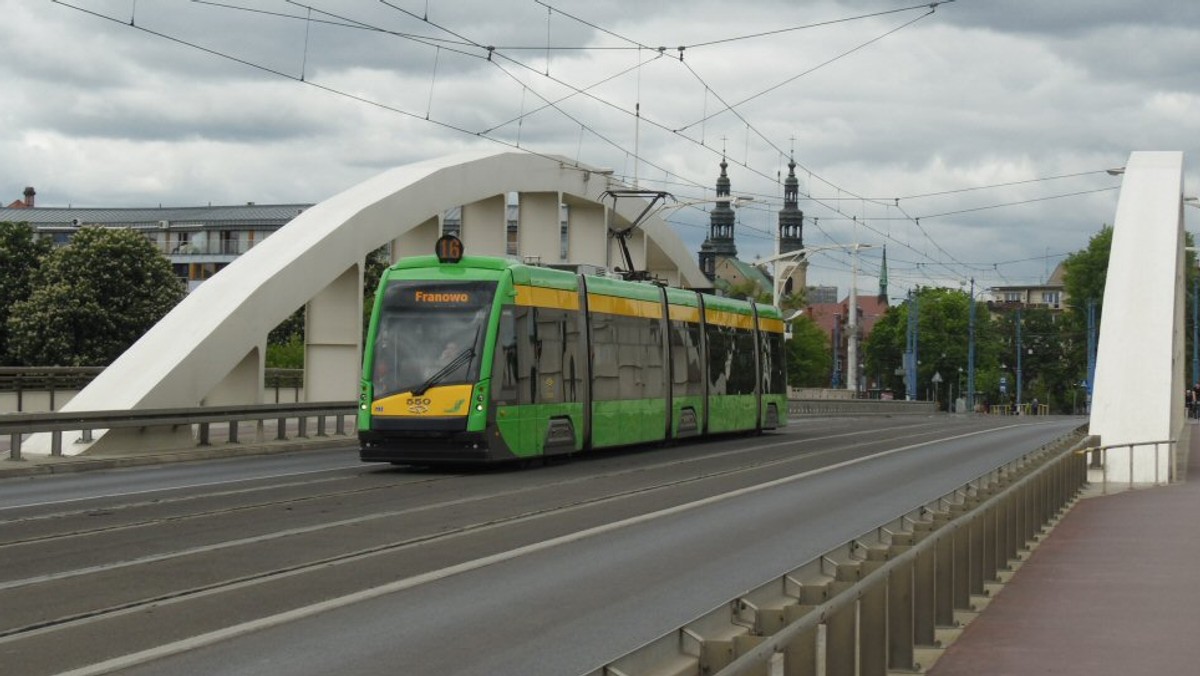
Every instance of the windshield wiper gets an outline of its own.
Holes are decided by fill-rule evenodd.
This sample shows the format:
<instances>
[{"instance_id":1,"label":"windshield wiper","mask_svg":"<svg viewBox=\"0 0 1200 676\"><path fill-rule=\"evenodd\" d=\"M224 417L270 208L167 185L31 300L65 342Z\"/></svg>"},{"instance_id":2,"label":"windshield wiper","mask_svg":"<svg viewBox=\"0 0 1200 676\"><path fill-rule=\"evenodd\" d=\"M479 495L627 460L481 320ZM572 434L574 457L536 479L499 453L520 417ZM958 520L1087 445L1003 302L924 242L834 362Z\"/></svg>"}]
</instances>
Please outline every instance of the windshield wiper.
<instances>
[{"instance_id":1,"label":"windshield wiper","mask_svg":"<svg viewBox=\"0 0 1200 676\"><path fill-rule=\"evenodd\" d=\"M456 370L474 355L475 351L473 346L466 348L456 356L448 363L432 375L416 389L412 390L413 396L420 396L451 373Z\"/></svg>"}]
</instances>

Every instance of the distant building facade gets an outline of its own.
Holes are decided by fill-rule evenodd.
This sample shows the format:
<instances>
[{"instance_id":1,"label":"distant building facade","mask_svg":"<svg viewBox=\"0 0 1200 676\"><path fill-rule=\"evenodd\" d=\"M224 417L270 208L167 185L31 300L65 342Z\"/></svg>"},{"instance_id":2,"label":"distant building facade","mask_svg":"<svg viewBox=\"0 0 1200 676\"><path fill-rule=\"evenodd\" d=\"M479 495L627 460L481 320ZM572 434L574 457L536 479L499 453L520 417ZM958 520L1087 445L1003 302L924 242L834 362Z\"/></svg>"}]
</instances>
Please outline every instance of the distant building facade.
<instances>
[{"instance_id":1,"label":"distant building facade","mask_svg":"<svg viewBox=\"0 0 1200 676\"><path fill-rule=\"evenodd\" d=\"M838 302L836 286L808 286L805 291L807 304L812 306L829 305L834 305Z\"/></svg>"},{"instance_id":2,"label":"distant building facade","mask_svg":"<svg viewBox=\"0 0 1200 676\"><path fill-rule=\"evenodd\" d=\"M1000 312L1018 309L1035 308L1047 309L1057 314L1065 310L1068 298L1065 286L1065 262L1059 262L1044 284L1030 285L1019 285L990 287L991 300L989 309Z\"/></svg>"},{"instance_id":3,"label":"distant building facade","mask_svg":"<svg viewBox=\"0 0 1200 676\"><path fill-rule=\"evenodd\" d=\"M66 245L79 228L89 226L128 228L139 232L170 260L176 275L185 282L189 291L297 216L311 204L255 205L159 208L60 208L35 207L33 187L25 189L25 200L0 209L0 222L24 222L33 227L36 235L58 246Z\"/></svg>"}]
</instances>

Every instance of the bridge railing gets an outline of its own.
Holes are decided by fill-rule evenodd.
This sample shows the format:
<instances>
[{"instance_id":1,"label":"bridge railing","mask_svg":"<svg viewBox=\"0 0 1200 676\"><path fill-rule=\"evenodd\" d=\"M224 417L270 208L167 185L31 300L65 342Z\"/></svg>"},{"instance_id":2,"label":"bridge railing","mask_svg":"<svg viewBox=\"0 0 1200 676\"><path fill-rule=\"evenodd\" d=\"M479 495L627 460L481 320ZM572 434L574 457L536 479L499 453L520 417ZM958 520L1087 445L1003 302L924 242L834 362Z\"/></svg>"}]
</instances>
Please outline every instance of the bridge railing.
<instances>
[{"instance_id":1,"label":"bridge railing","mask_svg":"<svg viewBox=\"0 0 1200 676\"><path fill-rule=\"evenodd\" d=\"M0 413L56 411L103 371L104 367L0 367ZM302 400L304 369L266 368L264 372L264 398L275 403L296 402Z\"/></svg>"},{"instance_id":2,"label":"bridge railing","mask_svg":"<svg viewBox=\"0 0 1200 676\"><path fill-rule=\"evenodd\" d=\"M788 403L788 415L857 414L903 414L930 415L937 412L936 402L868 399L791 399Z\"/></svg>"},{"instance_id":3,"label":"bridge railing","mask_svg":"<svg viewBox=\"0 0 1200 676\"><path fill-rule=\"evenodd\" d=\"M328 420L334 420L334 435L347 435L346 418L356 415L357 401L339 402L326 402L156 409L73 412L27 413L0 415L0 437L7 436L10 444L9 460L22 460L22 440L25 434L51 433L50 456L61 457L63 432L79 432L83 442L92 441L92 431L103 429L137 428L192 427L195 431L194 441L197 446L209 446L212 442L211 428L215 425L227 425L228 442L239 442L239 422L252 421L264 424L268 421L276 422L276 440L286 440L290 421L295 421L299 437L308 437L308 420L316 419L316 436L327 436Z\"/></svg>"},{"instance_id":4,"label":"bridge railing","mask_svg":"<svg viewBox=\"0 0 1200 676\"><path fill-rule=\"evenodd\" d=\"M1137 484L1148 482L1134 482L1134 450L1140 448L1153 450L1155 464L1153 485L1163 485L1176 481L1178 476L1176 461L1177 439L1168 440L1126 443L1086 447L1078 450L1077 453L1087 457L1089 470L1100 470L1102 494L1109 493L1109 476L1112 466L1108 457L1110 450L1123 449L1128 450L1128 473L1127 488L1131 489ZM1160 450L1163 445L1167 446L1169 459L1164 462Z\"/></svg>"},{"instance_id":5,"label":"bridge railing","mask_svg":"<svg viewBox=\"0 0 1200 676\"><path fill-rule=\"evenodd\" d=\"M1075 433L995 469L955 491L864 534L778 578L746 592L688 624L591 673L586 676L632 676L662 673L699 673L725 676L772 673L841 675L925 672L954 632L990 602L990 596L1079 494L1087 476L1084 458L1075 451L1086 442Z\"/></svg>"}]
</instances>

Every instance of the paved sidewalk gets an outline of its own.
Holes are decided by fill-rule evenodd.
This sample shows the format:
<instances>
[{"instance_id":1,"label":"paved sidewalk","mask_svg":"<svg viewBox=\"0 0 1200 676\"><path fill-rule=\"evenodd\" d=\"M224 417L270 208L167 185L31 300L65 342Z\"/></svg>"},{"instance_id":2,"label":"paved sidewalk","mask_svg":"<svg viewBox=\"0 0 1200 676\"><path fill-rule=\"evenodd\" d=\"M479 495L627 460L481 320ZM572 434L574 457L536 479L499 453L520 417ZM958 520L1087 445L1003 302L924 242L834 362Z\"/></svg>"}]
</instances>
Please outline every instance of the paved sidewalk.
<instances>
[{"instance_id":1,"label":"paved sidewalk","mask_svg":"<svg viewBox=\"0 0 1200 676\"><path fill-rule=\"evenodd\" d=\"M1119 675L1137 674L1176 675L1200 674L1200 428L1192 427L1187 475L1190 482L1080 500L1032 554L1009 583L928 671L934 676Z\"/></svg>"}]
</instances>

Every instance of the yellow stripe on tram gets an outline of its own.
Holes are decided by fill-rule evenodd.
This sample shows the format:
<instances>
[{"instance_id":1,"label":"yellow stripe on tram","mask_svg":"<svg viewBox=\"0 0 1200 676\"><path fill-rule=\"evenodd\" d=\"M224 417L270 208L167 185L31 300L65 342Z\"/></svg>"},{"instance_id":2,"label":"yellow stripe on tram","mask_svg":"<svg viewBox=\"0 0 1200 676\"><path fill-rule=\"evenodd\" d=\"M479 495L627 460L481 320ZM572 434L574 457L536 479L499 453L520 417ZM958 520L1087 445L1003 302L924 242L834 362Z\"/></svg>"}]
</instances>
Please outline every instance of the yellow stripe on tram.
<instances>
[{"instance_id":1,"label":"yellow stripe on tram","mask_svg":"<svg viewBox=\"0 0 1200 676\"><path fill-rule=\"evenodd\" d=\"M556 309L579 310L579 302L578 293L574 291L524 285L515 285L516 297L516 304L526 306L542 307Z\"/></svg>"},{"instance_id":2,"label":"yellow stripe on tram","mask_svg":"<svg viewBox=\"0 0 1200 676\"><path fill-rule=\"evenodd\" d=\"M699 308L694 307L669 305L669 319L673 321L680 321L692 323L700 323L700 313Z\"/></svg>"},{"instance_id":3,"label":"yellow stripe on tram","mask_svg":"<svg viewBox=\"0 0 1200 676\"><path fill-rule=\"evenodd\" d=\"M708 324L730 327L739 329L752 330L754 325L752 316L725 311L706 308L705 315Z\"/></svg>"},{"instance_id":4,"label":"yellow stripe on tram","mask_svg":"<svg viewBox=\"0 0 1200 676\"><path fill-rule=\"evenodd\" d=\"M588 299L589 311L626 316L658 319L662 317L662 309L661 304L655 302L601 295L589 294Z\"/></svg>"},{"instance_id":5,"label":"yellow stripe on tram","mask_svg":"<svg viewBox=\"0 0 1200 676\"><path fill-rule=\"evenodd\" d=\"M785 329L784 322L780 319L765 317L759 317L759 330L776 333L784 333Z\"/></svg>"}]
</instances>

